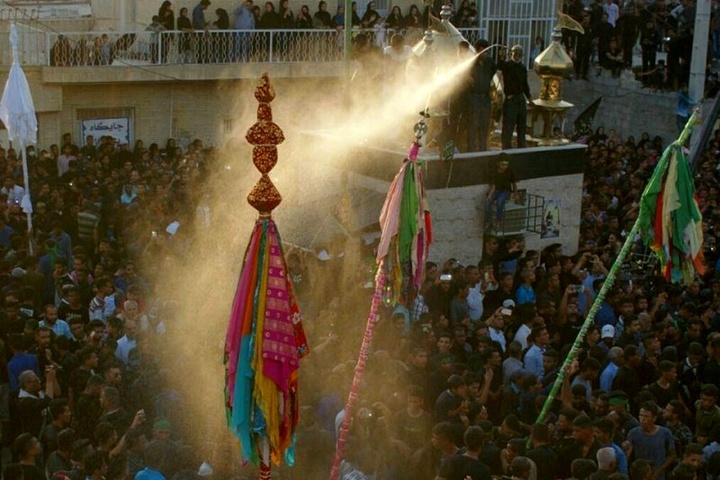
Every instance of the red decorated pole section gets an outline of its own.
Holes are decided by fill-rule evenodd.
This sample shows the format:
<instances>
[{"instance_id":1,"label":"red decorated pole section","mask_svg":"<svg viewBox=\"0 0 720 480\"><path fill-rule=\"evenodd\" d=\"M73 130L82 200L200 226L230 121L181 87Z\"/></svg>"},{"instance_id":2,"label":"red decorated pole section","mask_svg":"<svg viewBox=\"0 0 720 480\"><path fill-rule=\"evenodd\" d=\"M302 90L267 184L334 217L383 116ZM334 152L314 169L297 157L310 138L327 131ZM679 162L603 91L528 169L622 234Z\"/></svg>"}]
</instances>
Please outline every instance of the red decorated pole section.
<instances>
[{"instance_id":1,"label":"red decorated pole section","mask_svg":"<svg viewBox=\"0 0 720 480\"><path fill-rule=\"evenodd\" d=\"M261 462L259 468L259 480L270 480L271 478L271 467L270 465L265 463L266 462Z\"/></svg>"},{"instance_id":2,"label":"red decorated pole section","mask_svg":"<svg viewBox=\"0 0 720 480\"><path fill-rule=\"evenodd\" d=\"M375 327L379 313L379 309L382 302L383 291L386 281L386 277L384 265L384 259L379 264L376 280L375 292L373 297L364 335L362 342L353 380L345 409L345 415L339 430L339 434L337 442L335 455L330 476L330 480L338 480L339 476L341 463L344 456L344 449L349 435L349 431L354 411L354 406L359 395L360 391L360 387L371 345Z\"/></svg>"}]
</instances>

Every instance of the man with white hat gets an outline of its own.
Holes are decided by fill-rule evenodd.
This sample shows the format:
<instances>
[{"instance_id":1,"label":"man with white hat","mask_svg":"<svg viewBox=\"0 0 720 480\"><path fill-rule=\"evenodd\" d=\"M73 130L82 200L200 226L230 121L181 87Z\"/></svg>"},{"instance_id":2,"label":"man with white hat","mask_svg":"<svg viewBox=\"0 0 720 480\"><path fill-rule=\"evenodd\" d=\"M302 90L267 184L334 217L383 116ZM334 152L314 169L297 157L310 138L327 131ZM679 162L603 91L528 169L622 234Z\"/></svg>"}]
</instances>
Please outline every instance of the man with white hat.
<instances>
[{"instance_id":1,"label":"man with white hat","mask_svg":"<svg viewBox=\"0 0 720 480\"><path fill-rule=\"evenodd\" d=\"M614 343L615 329L613 326L608 324L603 326L601 330L601 340L597 345L604 350L606 355L612 347Z\"/></svg>"}]
</instances>

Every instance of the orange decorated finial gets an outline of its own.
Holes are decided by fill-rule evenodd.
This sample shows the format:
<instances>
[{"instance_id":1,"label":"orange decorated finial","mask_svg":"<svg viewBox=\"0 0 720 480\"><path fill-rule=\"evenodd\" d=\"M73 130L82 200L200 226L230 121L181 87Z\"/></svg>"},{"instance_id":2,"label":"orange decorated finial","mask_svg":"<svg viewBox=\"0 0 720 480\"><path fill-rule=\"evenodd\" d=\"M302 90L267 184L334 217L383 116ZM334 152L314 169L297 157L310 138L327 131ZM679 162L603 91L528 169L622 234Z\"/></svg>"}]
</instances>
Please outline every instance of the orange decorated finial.
<instances>
[{"instance_id":1,"label":"orange decorated finial","mask_svg":"<svg viewBox=\"0 0 720 480\"><path fill-rule=\"evenodd\" d=\"M246 139L253 147L253 163L262 175L261 179L257 182L247 197L248 203L257 210L263 216L269 216L274 208L281 203L282 197L270 179L267 175L277 163L277 146L284 141L284 135L279 126L272 122L272 112L270 103L276 96L266 72L260 79L256 87L254 95L258 102L257 121L251 126L246 135Z\"/></svg>"}]
</instances>

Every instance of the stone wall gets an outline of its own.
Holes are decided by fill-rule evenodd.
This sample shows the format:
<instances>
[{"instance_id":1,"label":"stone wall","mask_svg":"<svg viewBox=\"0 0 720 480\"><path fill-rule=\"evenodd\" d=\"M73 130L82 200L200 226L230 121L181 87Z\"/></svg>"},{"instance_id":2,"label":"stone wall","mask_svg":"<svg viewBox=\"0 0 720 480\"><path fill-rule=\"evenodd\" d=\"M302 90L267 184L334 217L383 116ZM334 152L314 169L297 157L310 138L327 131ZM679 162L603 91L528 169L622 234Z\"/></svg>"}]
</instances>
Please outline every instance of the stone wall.
<instances>
[{"instance_id":1,"label":"stone wall","mask_svg":"<svg viewBox=\"0 0 720 480\"><path fill-rule=\"evenodd\" d=\"M486 184L458 188L438 189L428 191L428 199L433 220L433 231L434 241L430 253L430 260L442 263L453 256L465 265L477 263L482 255L482 241L484 233L484 201L488 188ZM565 254L575 254L578 246L583 174L539 178L518 182L518 189L525 189L530 193L544 197L546 204L551 200L559 204L559 237L541 238L539 233L525 232L526 249L540 250L554 243L561 243ZM353 185L375 190L383 194L387 192L390 183L357 174L353 176Z\"/></svg>"},{"instance_id":2,"label":"stone wall","mask_svg":"<svg viewBox=\"0 0 720 480\"><path fill-rule=\"evenodd\" d=\"M566 80L563 84L563 99L576 105L569 110L565 127L566 134L572 134L574 121L580 113L599 97L604 97L595 118L593 129L603 125L607 134L608 129L615 129L621 137L625 138L629 135L634 135L637 140L643 132L648 132L651 136L660 135L666 144L678 135L675 117L678 96L673 92L655 92L649 89L643 89L641 83L625 76L627 72L617 79L612 77L604 70L600 76L591 73L590 81L576 80ZM531 90L535 95L540 85L535 75L531 73Z\"/></svg>"},{"instance_id":3,"label":"stone wall","mask_svg":"<svg viewBox=\"0 0 720 480\"><path fill-rule=\"evenodd\" d=\"M482 254L482 241L484 229L484 201L488 188L487 184L468 187L429 191L428 195L433 219L433 227L434 243L431 250L431 260L442 262L449 258L454 257L464 264L477 263ZM559 205L559 237L541 238L539 233L528 232L524 234L526 249L540 250L553 243L562 243L564 253L575 254L579 239L579 228L583 175L568 175L560 177L549 177L518 182L518 189L525 189L530 193L544 197L546 204L551 200Z\"/></svg>"}]
</instances>

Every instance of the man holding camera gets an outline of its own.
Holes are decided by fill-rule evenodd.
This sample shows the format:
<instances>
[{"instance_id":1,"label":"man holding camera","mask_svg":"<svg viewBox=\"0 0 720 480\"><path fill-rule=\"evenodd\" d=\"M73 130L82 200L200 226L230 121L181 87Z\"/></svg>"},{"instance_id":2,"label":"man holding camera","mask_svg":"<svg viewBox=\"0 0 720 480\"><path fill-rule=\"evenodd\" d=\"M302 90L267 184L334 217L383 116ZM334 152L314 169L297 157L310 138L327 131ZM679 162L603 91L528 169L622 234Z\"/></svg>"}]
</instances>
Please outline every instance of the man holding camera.
<instances>
[{"instance_id":1,"label":"man holding camera","mask_svg":"<svg viewBox=\"0 0 720 480\"><path fill-rule=\"evenodd\" d=\"M56 396L60 396L60 387L57 380L56 371L53 365L48 365L45 370L45 388L43 392L41 378L32 370L27 370L22 372L19 377L20 390L17 399L17 410L22 429L22 433L30 433L34 435L39 435L43 427L46 408L49 406L51 400Z\"/></svg>"}]
</instances>

